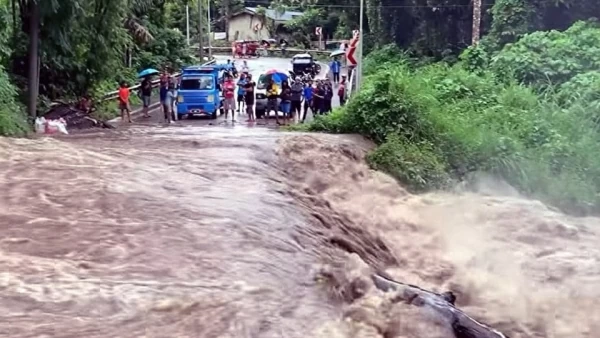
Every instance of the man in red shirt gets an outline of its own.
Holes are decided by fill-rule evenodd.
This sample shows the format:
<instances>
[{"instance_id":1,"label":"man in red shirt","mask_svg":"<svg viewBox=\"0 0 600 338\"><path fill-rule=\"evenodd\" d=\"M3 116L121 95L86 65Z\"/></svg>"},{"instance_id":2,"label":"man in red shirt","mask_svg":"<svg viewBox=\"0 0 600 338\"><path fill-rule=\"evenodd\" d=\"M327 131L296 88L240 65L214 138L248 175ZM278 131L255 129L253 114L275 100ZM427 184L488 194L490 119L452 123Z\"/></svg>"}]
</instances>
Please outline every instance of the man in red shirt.
<instances>
[{"instance_id":1,"label":"man in red shirt","mask_svg":"<svg viewBox=\"0 0 600 338\"><path fill-rule=\"evenodd\" d=\"M232 122L235 122L235 112L236 108L235 99L236 84L233 81L231 75L227 75L225 80L223 84L223 88L224 98L223 107L225 111L225 120L227 120L229 111L231 110L232 116Z\"/></svg>"}]
</instances>

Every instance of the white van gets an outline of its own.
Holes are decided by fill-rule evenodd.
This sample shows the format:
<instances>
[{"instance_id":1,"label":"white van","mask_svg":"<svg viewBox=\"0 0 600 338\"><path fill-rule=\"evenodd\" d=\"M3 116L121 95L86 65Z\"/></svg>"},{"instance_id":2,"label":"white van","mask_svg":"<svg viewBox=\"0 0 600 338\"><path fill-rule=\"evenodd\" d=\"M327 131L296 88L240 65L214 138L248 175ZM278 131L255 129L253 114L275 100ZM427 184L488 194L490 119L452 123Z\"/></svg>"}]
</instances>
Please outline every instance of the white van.
<instances>
[{"instance_id":1,"label":"white van","mask_svg":"<svg viewBox=\"0 0 600 338\"><path fill-rule=\"evenodd\" d=\"M269 76L265 74L261 74L256 81L257 85L255 89L255 112L257 119L265 115L267 107L267 92L266 88L268 83ZM279 97L277 107L281 103ZM281 91L281 89L278 90Z\"/></svg>"}]
</instances>

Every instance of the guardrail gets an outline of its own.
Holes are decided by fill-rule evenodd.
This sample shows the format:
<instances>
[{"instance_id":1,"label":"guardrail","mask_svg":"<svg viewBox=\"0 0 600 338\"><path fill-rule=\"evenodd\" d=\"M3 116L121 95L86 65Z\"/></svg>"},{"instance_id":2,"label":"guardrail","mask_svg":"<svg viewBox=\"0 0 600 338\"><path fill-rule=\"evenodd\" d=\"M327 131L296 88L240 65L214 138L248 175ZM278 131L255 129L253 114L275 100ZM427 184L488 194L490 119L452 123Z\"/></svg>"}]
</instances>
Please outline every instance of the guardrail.
<instances>
[{"instance_id":1,"label":"guardrail","mask_svg":"<svg viewBox=\"0 0 600 338\"><path fill-rule=\"evenodd\" d=\"M110 92L102 96L101 101L106 101L116 99L118 98L118 90L116 91ZM156 88L158 87L160 83L160 79L155 79L157 80L152 81L152 88ZM131 91L137 90L140 88L140 84L129 87L130 92ZM211 61L204 63L203 66L206 66L211 65L216 63L216 60L211 60ZM178 78L177 77L181 76L181 73L177 73L171 76Z\"/></svg>"},{"instance_id":2,"label":"guardrail","mask_svg":"<svg viewBox=\"0 0 600 338\"><path fill-rule=\"evenodd\" d=\"M307 53L312 55L329 56L333 51L323 50L302 49L292 48L286 48L285 53L288 54L294 54ZM226 54L232 54L232 47L218 47L212 46L214 47L204 47L204 49L210 49L213 53ZM280 55L283 53L281 49L272 47L274 48L258 48L263 52L265 56L271 56ZM197 50L199 46L192 46L191 48Z\"/></svg>"}]
</instances>

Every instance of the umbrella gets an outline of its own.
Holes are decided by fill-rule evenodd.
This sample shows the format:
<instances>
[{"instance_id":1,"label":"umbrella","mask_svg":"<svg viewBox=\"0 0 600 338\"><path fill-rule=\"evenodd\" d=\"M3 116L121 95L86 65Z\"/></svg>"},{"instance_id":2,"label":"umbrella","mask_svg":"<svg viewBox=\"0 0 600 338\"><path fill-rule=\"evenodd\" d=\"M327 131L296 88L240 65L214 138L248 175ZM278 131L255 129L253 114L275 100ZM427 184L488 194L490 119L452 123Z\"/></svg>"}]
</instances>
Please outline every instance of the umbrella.
<instances>
[{"instance_id":1,"label":"umbrella","mask_svg":"<svg viewBox=\"0 0 600 338\"><path fill-rule=\"evenodd\" d=\"M288 75L284 73L274 69L273 69L266 72L266 76L267 75L272 77L273 81L280 83L288 80Z\"/></svg>"},{"instance_id":2,"label":"umbrella","mask_svg":"<svg viewBox=\"0 0 600 338\"><path fill-rule=\"evenodd\" d=\"M341 50L339 50L332 52L330 55L330 57L337 57L345 54L345 51Z\"/></svg>"},{"instance_id":3,"label":"umbrella","mask_svg":"<svg viewBox=\"0 0 600 338\"><path fill-rule=\"evenodd\" d=\"M149 68L144 70L139 73L138 74L138 78L140 78L153 75L159 74L159 71L155 69L151 68Z\"/></svg>"}]
</instances>

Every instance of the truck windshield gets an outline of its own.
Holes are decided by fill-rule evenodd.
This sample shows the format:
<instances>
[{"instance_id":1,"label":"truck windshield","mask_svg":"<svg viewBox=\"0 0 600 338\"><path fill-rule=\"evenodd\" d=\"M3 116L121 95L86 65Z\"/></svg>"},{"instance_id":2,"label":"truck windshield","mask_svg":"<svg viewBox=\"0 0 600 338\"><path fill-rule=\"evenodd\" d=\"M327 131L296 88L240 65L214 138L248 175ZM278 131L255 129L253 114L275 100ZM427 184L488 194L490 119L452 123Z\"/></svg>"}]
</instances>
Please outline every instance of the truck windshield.
<instances>
[{"instance_id":1,"label":"truck windshield","mask_svg":"<svg viewBox=\"0 0 600 338\"><path fill-rule=\"evenodd\" d=\"M293 61L294 64L308 64L312 63L312 58L294 58Z\"/></svg>"},{"instance_id":2,"label":"truck windshield","mask_svg":"<svg viewBox=\"0 0 600 338\"><path fill-rule=\"evenodd\" d=\"M214 81L213 76L209 75L193 75L195 76L190 76L182 78L180 86L180 90L210 90L214 89Z\"/></svg>"},{"instance_id":3,"label":"truck windshield","mask_svg":"<svg viewBox=\"0 0 600 338\"><path fill-rule=\"evenodd\" d=\"M264 74L259 76L257 83L257 89L265 89L267 85L269 78L267 75Z\"/></svg>"}]
</instances>

